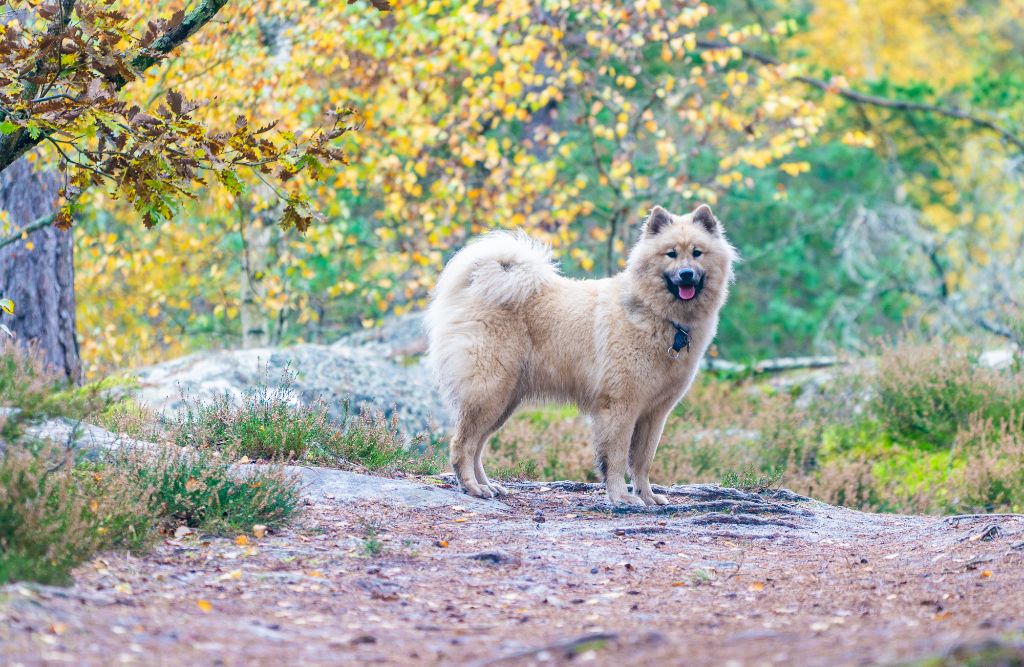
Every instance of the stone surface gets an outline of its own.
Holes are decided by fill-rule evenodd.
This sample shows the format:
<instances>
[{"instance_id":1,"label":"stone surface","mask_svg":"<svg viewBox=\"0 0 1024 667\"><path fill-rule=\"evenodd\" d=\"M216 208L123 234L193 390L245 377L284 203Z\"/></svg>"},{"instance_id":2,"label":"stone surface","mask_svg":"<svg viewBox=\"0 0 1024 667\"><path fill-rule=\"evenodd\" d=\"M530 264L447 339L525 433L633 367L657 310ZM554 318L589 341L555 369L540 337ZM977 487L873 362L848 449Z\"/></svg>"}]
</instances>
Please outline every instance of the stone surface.
<instances>
[{"instance_id":1,"label":"stone surface","mask_svg":"<svg viewBox=\"0 0 1024 667\"><path fill-rule=\"evenodd\" d=\"M471 497L451 488L445 488L435 484L380 477L339 470L289 465L288 469L299 475L304 485L304 492L308 497L346 502L376 501L416 508L449 507L459 505L475 511L492 513L508 511L508 506L497 500L483 500Z\"/></svg>"},{"instance_id":2,"label":"stone surface","mask_svg":"<svg viewBox=\"0 0 1024 667\"><path fill-rule=\"evenodd\" d=\"M330 345L306 344L280 348L262 348L203 352L135 371L140 384L138 400L158 411L173 413L181 408L185 397L196 399L224 395L239 398L259 382L275 386L287 372L293 375L295 389L300 399L307 402L319 398L327 402L333 418L344 418L346 402L355 410L366 408L383 411L389 416L396 411L403 426L412 431L437 430L449 426L446 408L435 389L422 357L425 348L419 315L411 315L393 320L381 328L355 334Z\"/></svg>"}]
</instances>

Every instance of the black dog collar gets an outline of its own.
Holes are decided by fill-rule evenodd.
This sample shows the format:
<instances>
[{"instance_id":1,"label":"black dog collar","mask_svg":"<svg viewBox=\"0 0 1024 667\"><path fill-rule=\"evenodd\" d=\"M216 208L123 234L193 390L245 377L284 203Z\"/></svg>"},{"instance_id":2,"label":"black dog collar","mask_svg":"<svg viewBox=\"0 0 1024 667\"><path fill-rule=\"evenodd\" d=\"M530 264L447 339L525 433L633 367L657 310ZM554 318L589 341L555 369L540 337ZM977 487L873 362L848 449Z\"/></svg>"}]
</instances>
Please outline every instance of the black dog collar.
<instances>
[{"instance_id":1,"label":"black dog collar","mask_svg":"<svg viewBox=\"0 0 1024 667\"><path fill-rule=\"evenodd\" d=\"M675 330L674 340L672 346L668 351L669 356L673 359L678 358L680 351L685 347L688 349L690 342L690 337L687 328L670 321L670 323Z\"/></svg>"}]
</instances>

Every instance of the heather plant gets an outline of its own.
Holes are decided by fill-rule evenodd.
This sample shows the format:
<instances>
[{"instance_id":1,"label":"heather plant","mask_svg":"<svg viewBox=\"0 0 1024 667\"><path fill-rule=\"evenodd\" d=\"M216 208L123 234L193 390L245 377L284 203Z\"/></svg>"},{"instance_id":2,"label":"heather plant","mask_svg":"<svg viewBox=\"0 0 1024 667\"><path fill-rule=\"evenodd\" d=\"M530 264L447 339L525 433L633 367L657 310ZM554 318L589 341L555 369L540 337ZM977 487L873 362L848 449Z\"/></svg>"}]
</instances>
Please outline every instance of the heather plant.
<instances>
[{"instance_id":1,"label":"heather plant","mask_svg":"<svg viewBox=\"0 0 1024 667\"><path fill-rule=\"evenodd\" d=\"M44 418L63 417L82 419L97 415L115 401L111 390L123 383L115 378L78 387L48 366L37 349L22 347L0 339L0 407L13 409L0 424L0 439L14 439L23 429L25 424Z\"/></svg>"},{"instance_id":2,"label":"heather plant","mask_svg":"<svg viewBox=\"0 0 1024 667\"><path fill-rule=\"evenodd\" d=\"M186 399L184 408L170 427L177 445L230 453L234 456L274 461L299 460L338 467L350 467L367 470L398 470L420 474L439 473L444 465L440 446L426 433L408 435L401 427L396 414L387 417L383 412L364 409L353 415L348 404L342 406L341 420L331 419L328 405L320 398L305 403L295 390L293 374L286 370L278 384L272 386L263 379L237 400L225 395L208 400Z\"/></svg>"},{"instance_id":3,"label":"heather plant","mask_svg":"<svg viewBox=\"0 0 1024 667\"><path fill-rule=\"evenodd\" d=\"M151 533L147 502L149 491L118 470L103 474L77 469L68 453L58 448L38 443L9 443L0 462L0 582L26 579L55 584L67 583L71 569L88 558L97 550L111 548L142 549L147 543Z\"/></svg>"},{"instance_id":4,"label":"heather plant","mask_svg":"<svg viewBox=\"0 0 1024 667\"><path fill-rule=\"evenodd\" d=\"M130 475L140 487L150 489L148 508L158 527L167 529L182 525L213 533L226 534L251 530L253 525L281 526L296 512L301 504L298 479L279 465L239 466L218 452L207 450L187 451L170 448L157 449L130 449L116 453L107 459L105 464Z\"/></svg>"}]
</instances>

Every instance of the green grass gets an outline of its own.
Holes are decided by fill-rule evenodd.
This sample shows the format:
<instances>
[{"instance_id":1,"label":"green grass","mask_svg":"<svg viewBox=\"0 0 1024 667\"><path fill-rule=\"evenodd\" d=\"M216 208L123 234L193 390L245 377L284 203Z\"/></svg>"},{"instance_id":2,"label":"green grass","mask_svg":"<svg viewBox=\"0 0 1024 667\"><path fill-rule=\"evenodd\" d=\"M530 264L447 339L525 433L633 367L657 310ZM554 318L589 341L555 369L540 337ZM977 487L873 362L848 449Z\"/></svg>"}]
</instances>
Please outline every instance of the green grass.
<instances>
[{"instance_id":1,"label":"green grass","mask_svg":"<svg viewBox=\"0 0 1024 667\"><path fill-rule=\"evenodd\" d=\"M774 470L763 473L751 464L738 471L728 471L723 474L720 482L721 486L748 491L760 491L778 487L781 483L784 474L783 470Z\"/></svg>"},{"instance_id":2,"label":"green grass","mask_svg":"<svg viewBox=\"0 0 1024 667\"><path fill-rule=\"evenodd\" d=\"M254 525L281 526L300 508L298 482L279 466L263 466L239 471L211 452L190 453L174 449L117 452L100 462L76 462L62 449L39 443L11 443L0 462L0 581L31 580L51 584L68 584L71 570L100 550L144 551L161 532L169 533L182 524L212 534L230 535L250 531Z\"/></svg>"},{"instance_id":3,"label":"green grass","mask_svg":"<svg viewBox=\"0 0 1024 667\"><path fill-rule=\"evenodd\" d=\"M396 414L389 417L380 412L364 410L353 416L346 405L341 421L331 419L327 404L319 399L305 404L296 393L290 374L286 372L279 384L273 387L262 381L250 390L238 402L225 395L209 401L185 400L185 406L170 429L178 445L226 452L256 460L300 460L316 464L373 471L402 471L414 474L436 474L444 469L445 461L441 445L427 434L408 435L401 428Z\"/></svg>"},{"instance_id":4,"label":"green grass","mask_svg":"<svg viewBox=\"0 0 1024 667\"><path fill-rule=\"evenodd\" d=\"M174 526L185 525L205 532L226 535L250 531L253 525L260 524L275 528L285 523L300 507L299 481L278 465L252 466L237 466L216 452L164 449L157 452L131 450L114 454L105 464L126 472L142 487L150 489L149 510L159 526L172 530Z\"/></svg>"},{"instance_id":5,"label":"green grass","mask_svg":"<svg viewBox=\"0 0 1024 667\"><path fill-rule=\"evenodd\" d=\"M46 364L37 350L23 348L0 339L0 406L17 409L17 413L0 419L0 439L14 440L23 433L25 425L43 419L61 417L76 419L85 419L96 416L116 400L113 396L113 390L124 384L124 380L115 378L78 387L62 376L54 373Z\"/></svg>"},{"instance_id":6,"label":"green grass","mask_svg":"<svg viewBox=\"0 0 1024 667\"><path fill-rule=\"evenodd\" d=\"M68 583L70 570L101 549L142 549L148 544L151 532L147 503L148 490L123 474L105 476L78 469L68 454L59 448L39 443L9 443L0 464L0 581L32 580L50 584Z\"/></svg>"}]
</instances>

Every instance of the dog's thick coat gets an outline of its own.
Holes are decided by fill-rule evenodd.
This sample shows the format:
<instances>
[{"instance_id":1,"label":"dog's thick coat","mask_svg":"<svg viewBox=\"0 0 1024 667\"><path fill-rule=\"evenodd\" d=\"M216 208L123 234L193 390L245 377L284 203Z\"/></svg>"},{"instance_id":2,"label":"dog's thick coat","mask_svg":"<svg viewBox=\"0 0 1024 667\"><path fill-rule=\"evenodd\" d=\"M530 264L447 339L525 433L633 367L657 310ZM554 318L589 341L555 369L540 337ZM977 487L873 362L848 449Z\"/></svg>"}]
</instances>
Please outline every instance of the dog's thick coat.
<instances>
[{"instance_id":1,"label":"dog's thick coat","mask_svg":"<svg viewBox=\"0 0 1024 667\"><path fill-rule=\"evenodd\" d=\"M677 217L656 206L652 211L622 273L603 280L574 280L562 277L552 262L551 250L522 233L494 232L475 239L449 261L440 277L426 316L430 359L438 383L452 404L456 424L451 443L451 462L461 486L471 495L485 497L503 494L504 489L487 478L482 463L486 441L525 399L572 401L593 418L596 461L611 503L666 504L666 497L653 493L648 475L667 415L692 384L700 360L715 335L720 310L726 300L736 254L711 210L703 205L691 214ZM629 492L624 480L628 467L637 496ZM675 355L672 346L689 340Z\"/></svg>"}]
</instances>

